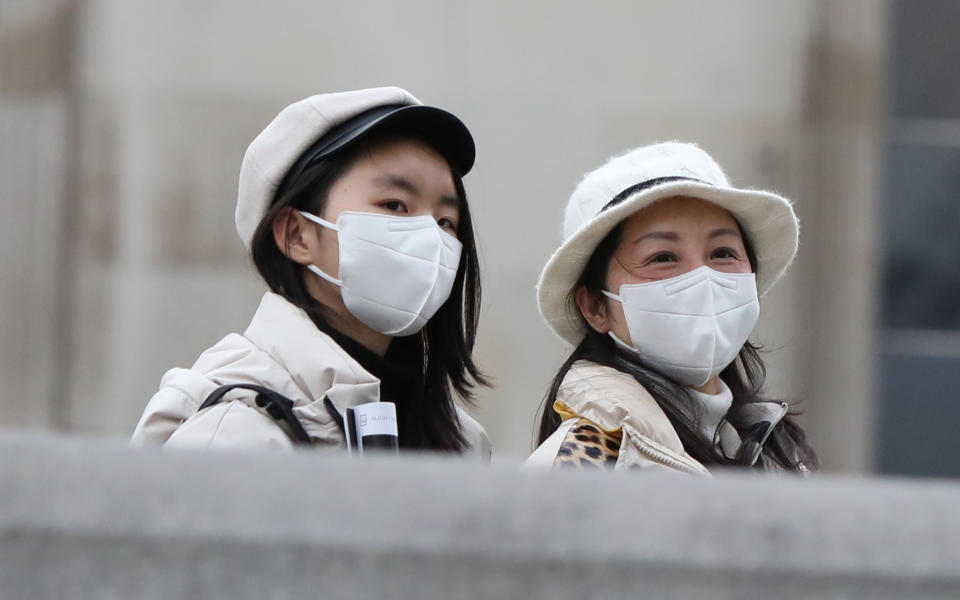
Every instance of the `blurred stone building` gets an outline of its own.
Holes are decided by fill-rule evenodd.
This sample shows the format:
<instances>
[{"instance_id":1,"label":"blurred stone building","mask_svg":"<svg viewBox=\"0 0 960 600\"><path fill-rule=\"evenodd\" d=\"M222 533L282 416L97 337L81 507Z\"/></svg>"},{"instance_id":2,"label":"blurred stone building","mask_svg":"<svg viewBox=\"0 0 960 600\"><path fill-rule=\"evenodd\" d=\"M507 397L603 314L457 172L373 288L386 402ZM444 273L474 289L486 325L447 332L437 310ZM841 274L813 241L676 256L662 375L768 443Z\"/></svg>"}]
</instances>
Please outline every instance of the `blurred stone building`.
<instances>
[{"instance_id":1,"label":"blurred stone building","mask_svg":"<svg viewBox=\"0 0 960 600\"><path fill-rule=\"evenodd\" d=\"M167 367L190 365L197 354L229 331L243 330L263 289L234 232L233 215L238 167L247 143L285 104L314 93L394 83L461 116L476 135L479 161L465 181L476 220L485 280L478 358L497 386L479 393L475 413L491 434L497 458L517 461L529 452L538 404L567 349L540 321L533 291L541 267L559 241L562 209L579 177L617 151L668 138L698 142L716 156L736 184L775 189L793 199L802 222L800 255L787 279L763 301L758 340L769 349L770 393L801 404L809 435L830 470L869 471L878 467L878 408L909 399L878 395L880 320L884 201L881 170L885 154L889 6L882 1L742 0L722 2L445 2L437 0L350 3L86 0L0 0L0 328L0 428L48 428L103 436L127 436Z\"/></svg>"}]
</instances>

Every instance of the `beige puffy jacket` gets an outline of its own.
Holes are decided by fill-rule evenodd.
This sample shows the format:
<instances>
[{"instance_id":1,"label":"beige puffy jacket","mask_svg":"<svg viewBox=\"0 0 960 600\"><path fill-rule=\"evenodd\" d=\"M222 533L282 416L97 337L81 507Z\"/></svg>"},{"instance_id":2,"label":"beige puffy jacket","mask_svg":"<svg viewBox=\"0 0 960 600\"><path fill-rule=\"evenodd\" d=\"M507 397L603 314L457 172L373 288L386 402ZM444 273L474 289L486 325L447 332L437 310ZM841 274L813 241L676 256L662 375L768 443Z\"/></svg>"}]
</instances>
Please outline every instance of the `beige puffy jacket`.
<instances>
[{"instance_id":1,"label":"beige puffy jacket","mask_svg":"<svg viewBox=\"0 0 960 600\"><path fill-rule=\"evenodd\" d=\"M565 416L569 415L552 435L541 444L526 461L526 466L547 468L552 467L566 435L580 419L587 419L607 432L621 432L621 444L614 469L644 469L665 470L698 475L710 475L705 467L686 452L676 431L666 415L648 391L630 375L609 367L586 361L579 361L573 364L561 383L554 406ZM759 402L745 407L749 414L738 415L749 422L762 424L764 439L787 412L786 404L775 402Z\"/></svg>"},{"instance_id":2,"label":"beige puffy jacket","mask_svg":"<svg viewBox=\"0 0 960 600\"><path fill-rule=\"evenodd\" d=\"M331 338L319 330L305 313L277 294L267 292L244 334L230 334L201 354L191 369L173 368L163 376L159 390L149 402L132 436L131 444L204 449L237 448L292 448L293 442L277 422L255 404L256 392L240 389L229 391L224 401L197 412L203 401L219 386L239 383L260 385L294 400L293 412L316 446L343 447L345 442L341 429L323 404L324 397L328 398L341 414L349 407L379 400L379 380L364 369ZM458 406L461 431L468 444L465 454L489 460L490 444L483 427Z\"/></svg>"}]
</instances>

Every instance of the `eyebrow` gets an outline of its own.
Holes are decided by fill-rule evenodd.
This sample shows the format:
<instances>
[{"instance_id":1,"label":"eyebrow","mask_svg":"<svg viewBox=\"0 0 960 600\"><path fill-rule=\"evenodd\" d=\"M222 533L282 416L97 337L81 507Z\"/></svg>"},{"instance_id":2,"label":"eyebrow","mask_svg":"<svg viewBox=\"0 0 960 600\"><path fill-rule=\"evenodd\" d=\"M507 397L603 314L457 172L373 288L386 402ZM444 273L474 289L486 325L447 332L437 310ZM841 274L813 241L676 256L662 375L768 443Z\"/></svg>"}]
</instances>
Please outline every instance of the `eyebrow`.
<instances>
[{"instance_id":1,"label":"eyebrow","mask_svg":"<svg viewBox=\"0 0 960 600\"><path fill-rule=\"evenodd\" d=\"M675 232L667 231L652 231L641 236L634 241L634 244L638 244L642 241L649 239L661 239L673 241L677 241L679 239L679 235Z\"/></svg>"},{"instance_id":2,"label":"eyebrow","mask_svg":"<svg viewBox=\"0 0 960 600\"><path fill-rule=\"evenodd\" d=\"M416 196L420 196L420 189L410 180L400 175L390 174L386 174L375 178L373 183L379 187L384 188L395 188L400 189L412 195ZM440 204L458 209L462 206L459 198L455 196L445 196L440 197Z\"/></svg>"}]
</instances>

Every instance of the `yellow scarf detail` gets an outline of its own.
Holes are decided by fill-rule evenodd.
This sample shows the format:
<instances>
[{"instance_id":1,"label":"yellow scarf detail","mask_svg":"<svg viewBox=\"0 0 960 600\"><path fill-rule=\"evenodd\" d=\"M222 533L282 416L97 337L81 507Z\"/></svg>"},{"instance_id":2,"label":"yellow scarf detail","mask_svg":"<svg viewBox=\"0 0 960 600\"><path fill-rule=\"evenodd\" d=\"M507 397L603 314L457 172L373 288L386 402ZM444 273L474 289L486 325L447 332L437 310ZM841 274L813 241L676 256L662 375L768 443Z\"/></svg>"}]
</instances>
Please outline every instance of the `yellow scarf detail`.
<instances>
[{"instance_id":1,"label":"yellow scarf detail","mask_svg":"<svg viewBox=\"0 0 960 600\"><path fill-rule=\"evenodd\" d=\"M553 409L560 417L562 422L566 421L572 418L583 418L561 401L555 400L553 405ZM622 440L622 429L618 427L613 429L608 429L590 421L595 426L618 440Z\"/></svg>"}]
</instances>

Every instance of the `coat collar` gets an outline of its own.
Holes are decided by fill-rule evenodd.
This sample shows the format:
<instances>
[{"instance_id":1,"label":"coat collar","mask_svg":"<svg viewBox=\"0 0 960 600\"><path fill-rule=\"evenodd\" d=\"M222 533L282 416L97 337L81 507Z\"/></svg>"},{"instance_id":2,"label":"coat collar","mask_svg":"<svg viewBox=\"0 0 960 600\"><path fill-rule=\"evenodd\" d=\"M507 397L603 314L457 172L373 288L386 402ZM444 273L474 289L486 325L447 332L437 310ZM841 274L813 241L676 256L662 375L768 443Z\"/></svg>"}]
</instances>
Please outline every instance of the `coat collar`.
<instances>
[{"instance_id":1,"label":"coat collar","mask_svg":"<svg viewBox=\"0 0 960 600\"><path fill-rule=\"evenodd\" d=\"M306 313L278 294L266 292L250 324L244 333L244 337L270 357L282 369L278 372L293 382L308 402L320 401L326 394L341 411L347 407L379 400L379 380L367 371L327 334L318 329Z\"/></svg>"},{"instance_id":2,"label":"coat collar","mask_svg":"<svg viewBox=\"0 0 960 600\"><path fill-rule=\"evenodd\" d=\"M689 458L672 424L651 394L630 375L609 367L586 361L578 361L570 369L561 384L554 407L564 420L576 416L590 420L607 431L627 429L658 444L678 456ZM733 406L720 428L720 443L724 454L730 456L744 444L743 451L749 453L749 464L756 462L769 435L788 412L787 404L775 401L760 401Z\"/></svg>"},{"instance_id":3,"label":"coat collar","mask_svg":"<svg viewBox=\"0 0 960 600\"><path fill-rule=\"evenodd\" d=\"M554 409L566 420L574 415L589 420L608 432L619 431L627 424L639 434L654 441L677 453L685 453L682 444L667 416L650 393L631 376L613 368L588 361L577 361L571 367L564 378L557 393Z\"/></svg>"}]
</instances>

